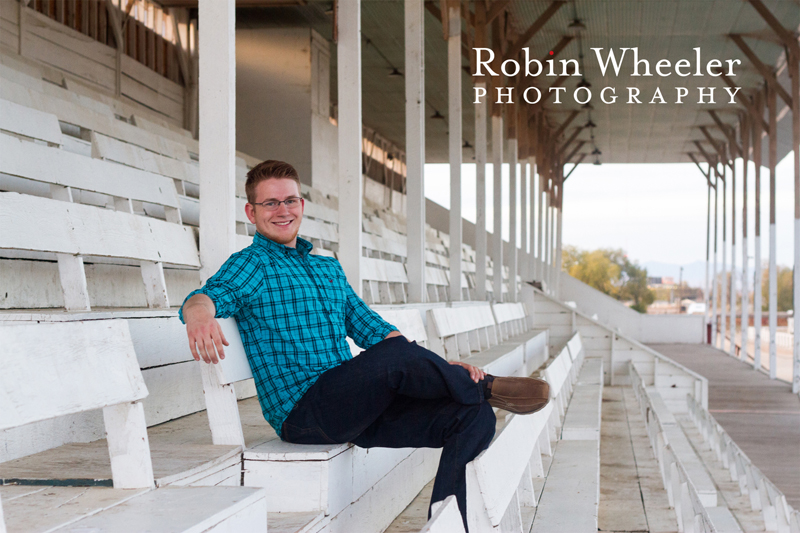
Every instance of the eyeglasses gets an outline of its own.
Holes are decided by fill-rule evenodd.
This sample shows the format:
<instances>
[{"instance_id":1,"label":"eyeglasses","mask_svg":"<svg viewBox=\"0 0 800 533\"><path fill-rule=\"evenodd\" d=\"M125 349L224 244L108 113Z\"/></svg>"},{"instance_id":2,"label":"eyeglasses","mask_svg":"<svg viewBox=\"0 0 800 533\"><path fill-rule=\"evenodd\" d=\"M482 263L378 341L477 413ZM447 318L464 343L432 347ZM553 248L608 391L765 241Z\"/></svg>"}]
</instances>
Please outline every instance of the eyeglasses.
<instances>
[{"instance_id":1,"label":"eyeglasses","mask_svg":"<svg viewBox=\"0 0 800 533\"><path fill-rule=\"evenodd\" d=\"M268 211L276 211L283 202L288 210L303 204L303 199L299 197L290 197L282 201L273 200L269 200L259 203L252 202L253 206L259 205Z\"/></svg>"}]
</instances>

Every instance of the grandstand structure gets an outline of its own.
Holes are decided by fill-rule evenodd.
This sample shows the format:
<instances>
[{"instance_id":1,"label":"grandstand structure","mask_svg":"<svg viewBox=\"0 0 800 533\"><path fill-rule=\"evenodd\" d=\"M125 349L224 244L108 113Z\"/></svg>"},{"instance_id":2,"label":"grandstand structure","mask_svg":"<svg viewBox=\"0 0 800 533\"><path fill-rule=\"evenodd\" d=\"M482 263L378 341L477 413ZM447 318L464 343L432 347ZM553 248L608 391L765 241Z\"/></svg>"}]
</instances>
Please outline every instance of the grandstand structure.
<instances>
[{"instance_id":1,"label":"grandstand structure","mask_svg":"<svg viewBox=\"0 0 800 533\"><path fill-rule=\"evenodd\" d=\"M300 169L305 209L300 235L314 244L314 253L337 257L360 297L404 334L448 360L468 362L498 376L539 376L550 383L551 401L544 410L525 416L497 411L497 432L490 446L467 467L470 532L761 531L800 532L800 458L795 432L800 405L791 385L770 380L707 343L707 325L719 347L727 336L747 346L747 326L736 332L736 282L727 294L726 236L740 234L747 263L747 230L721 212L722 270L717 269L716 237L711 238L711 194L736 201L735 158L755 161L757 181L765 153L772 186L770 241L774 283L775 164L793 151L796 183L800 183L799 5L793 0L636 2L601 0L333 0L0 0L0 531L90 531L457 532L464 528L453 497L427 508L439 454L435 449L362 449L349 444L303 446L282 442L263 418L234 321L222 322L231 343L224 365L194 362L177 312L181 302L234 252L250 245L255 230L244 215L246 171L268 157L287 160ZM564 183L578 164L603 162L696 162L709 185L709 241L715 244L711 316L641 315L560 271ZM592 87L638 87L641 95L716 86L719 103L641 106L542 102L534 105L473 103L477 90ZM681 61L698 45L707 58L742 61L734 78L709 65L697 78L612 76L588 60L591 47L633 47L644 57ZM491 48L500 62L530 56L575 59L582 75L541 78L475 76L475 48ZM450 162L452 207L446 210L424 198L424 163ZM477 224L461 218L461 164L474 156L477 167ZM503 212L500 167L510 166L510 241L499 238ZM494 233L486 232L486 162L494 162ZM745 318L749 284L746 267L740 284ZM723 88L740 87L733 104L723 105ZM748 392L732 408L731 385ZM800 381L796 340L794 391ZM770 434L770 453L760 453L765 434ZM756 284L756 319L760 320L760 284ZM759 436L747 430L757 417Z\"/></svg>"}]
</instances>

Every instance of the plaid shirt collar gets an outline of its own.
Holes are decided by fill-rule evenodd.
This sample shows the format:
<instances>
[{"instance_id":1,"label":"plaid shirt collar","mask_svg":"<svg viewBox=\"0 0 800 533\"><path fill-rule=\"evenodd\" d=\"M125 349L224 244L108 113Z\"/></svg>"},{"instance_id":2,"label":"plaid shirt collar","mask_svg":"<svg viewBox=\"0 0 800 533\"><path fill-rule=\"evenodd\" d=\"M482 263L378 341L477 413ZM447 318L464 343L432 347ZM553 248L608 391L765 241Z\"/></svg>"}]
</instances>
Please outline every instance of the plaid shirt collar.
<instances>
[{"instance_id":1,"label":"plaid shirt collar","mask_svg":"<svg viewBox=\"0 0 800 533\"><path fill-rule=\"evenodd\" d=\"M297 237L296 248L289 247L278 243L269 239L258 232L256 232L253 239L253 244L260 246L276 254L285 255L291 253L291 250L296 250L296 252L302 256L307 256L313 248L313 244L306 240L299 237Z\"/></svg>"}]
</instances>

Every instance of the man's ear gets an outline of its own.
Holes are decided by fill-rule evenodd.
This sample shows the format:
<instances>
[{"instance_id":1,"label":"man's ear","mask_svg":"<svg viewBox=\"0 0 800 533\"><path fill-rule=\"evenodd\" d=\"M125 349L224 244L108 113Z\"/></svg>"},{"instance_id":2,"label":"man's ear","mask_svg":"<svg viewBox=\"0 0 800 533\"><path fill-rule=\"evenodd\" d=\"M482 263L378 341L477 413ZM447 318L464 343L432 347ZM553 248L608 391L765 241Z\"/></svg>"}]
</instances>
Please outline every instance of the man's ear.
<instances>
[{"instance_id":1,"label":"man's ear","mask_svg":"<svg viewBox=\"0 0 800 533\"><path fill-rule=\"evenodd\" d=\"M250 203L249 202L245 204L245 212L248 219L252 224L255 224L255 210L254 206Z\"/></svg>"}]
</instances>

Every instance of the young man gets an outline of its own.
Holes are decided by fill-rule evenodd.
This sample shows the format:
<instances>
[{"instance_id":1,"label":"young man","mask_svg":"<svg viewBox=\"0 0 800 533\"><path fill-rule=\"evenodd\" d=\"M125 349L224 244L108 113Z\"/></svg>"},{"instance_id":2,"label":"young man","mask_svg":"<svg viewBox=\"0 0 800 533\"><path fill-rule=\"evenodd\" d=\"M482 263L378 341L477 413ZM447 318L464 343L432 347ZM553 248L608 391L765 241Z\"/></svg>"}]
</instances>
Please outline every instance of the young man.
<instances>
[{"instance_id":1,"label":"young man","mask_svg":"<svg viewBox=\"0 0 800 533\"><path fill-rule=\"evenodd\" d=\"M431 501L439 501L454 493L466 525L466 464L488 446L494 434L496 419L491 405L522 413L533 412L545 406L550 392L546 382L527 378L495 378L466 363L444 361L441 357L405 339L398 330L369 308L352 290L337 259L309 254L313 245L297 236L304 208L297 171L288 163L268 160L248 172L246 214L257 230L252 245L232 255L213 277L186 298L180 314L187 327L190 348L196 360L214 364L224 357L224 346L228 344L215 318L235 316L254 377L263 415L283 440L299 444L351 443L363 447L443 447ZM345 338L349 336L365 351L353 358Z\"/></svg>"}]
</instances>

